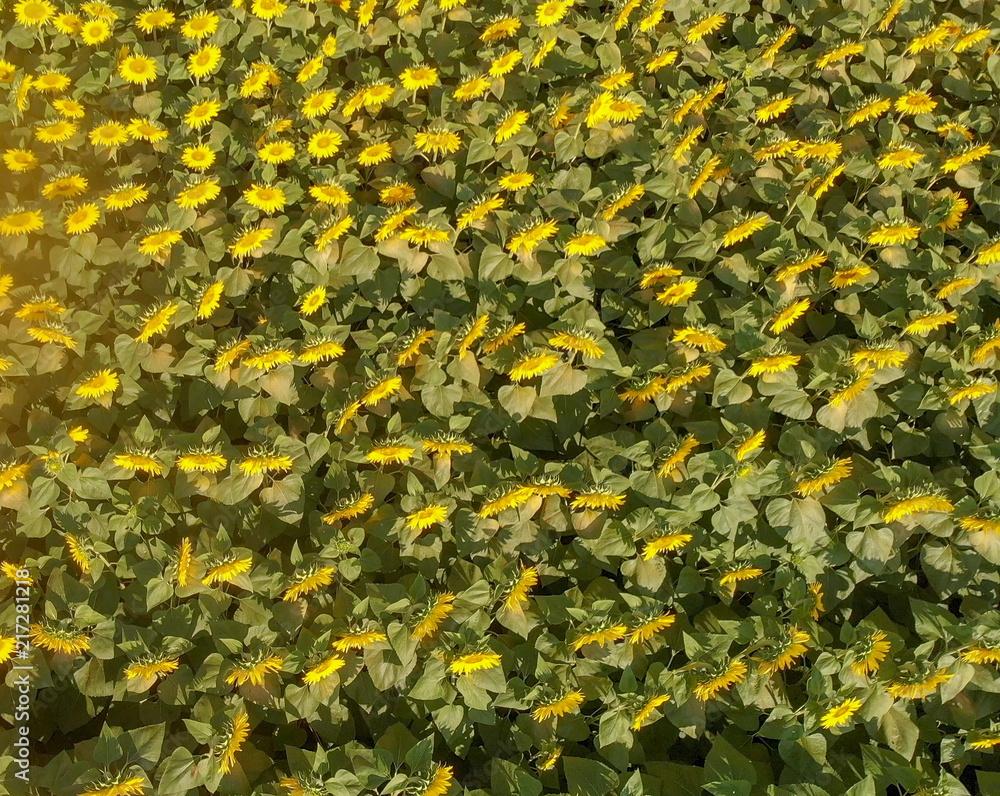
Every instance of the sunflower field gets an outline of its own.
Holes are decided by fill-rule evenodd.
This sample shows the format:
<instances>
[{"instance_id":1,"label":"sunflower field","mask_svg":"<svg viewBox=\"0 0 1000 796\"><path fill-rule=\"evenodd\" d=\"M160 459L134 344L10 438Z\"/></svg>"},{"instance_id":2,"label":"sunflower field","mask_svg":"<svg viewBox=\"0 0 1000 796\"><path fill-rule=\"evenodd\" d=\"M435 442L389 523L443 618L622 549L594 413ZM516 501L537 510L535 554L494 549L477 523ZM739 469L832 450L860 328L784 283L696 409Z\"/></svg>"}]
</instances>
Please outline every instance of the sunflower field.
<instances>
[{"instance_id":1,"label":"sunflower field","mask_svg":"<svg viewBox=\"0 0 1000 796\"><path fill-rule=\"evenodd\" d=\"M871 796L1000 794L1000 184L1000 4L978 0L244 0L203 5L192 0L3 0L0 6L0 534L0 793L66 796L542 796Z\"/></svg>"}]
</instances>

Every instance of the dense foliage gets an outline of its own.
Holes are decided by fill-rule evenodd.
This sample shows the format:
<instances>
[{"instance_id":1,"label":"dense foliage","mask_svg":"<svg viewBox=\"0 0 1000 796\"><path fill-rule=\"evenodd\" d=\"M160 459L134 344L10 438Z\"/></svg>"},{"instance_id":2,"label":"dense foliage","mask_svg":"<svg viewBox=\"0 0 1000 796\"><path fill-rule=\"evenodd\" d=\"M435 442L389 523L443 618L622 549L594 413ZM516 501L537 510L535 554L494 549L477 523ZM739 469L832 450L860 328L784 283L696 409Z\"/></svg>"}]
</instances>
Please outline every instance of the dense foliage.
<instances>
[{"instance_id":1,"label":"dense foliage","mask_svg":"<svg viewBox=\"0 0 1000 796\"><path fill-rule=\"evenodd\" d=\"M446 794L799 796L1000 793L1000 576L1000 452L996 373L1000 359L1000 188L995 184L1000 83L994 2L750 2L397 0L234 0L230 6L5 0L0 11L0 175L0 368L3 668L13 684L16 579L31 574L32 793L97 796ZM12 691L0 700L5 786L18 793Z\"/></svg>"}]
</instances>

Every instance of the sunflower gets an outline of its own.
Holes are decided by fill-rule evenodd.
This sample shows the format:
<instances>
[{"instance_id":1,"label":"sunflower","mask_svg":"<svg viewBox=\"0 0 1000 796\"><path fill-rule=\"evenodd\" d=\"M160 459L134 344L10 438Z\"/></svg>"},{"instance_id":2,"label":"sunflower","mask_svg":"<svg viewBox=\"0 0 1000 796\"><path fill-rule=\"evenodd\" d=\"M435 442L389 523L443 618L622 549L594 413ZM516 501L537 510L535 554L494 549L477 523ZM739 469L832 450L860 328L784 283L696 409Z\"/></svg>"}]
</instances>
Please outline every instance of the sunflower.
<instances>
[{"instance_id":1,"label":"sunflower","mask_svg":"<svg viewBox=\"0 0 1000 796\"><path fill-rule=\"evenodd\" d=\"M216 449L211 447L197 447L189 450L176 459L177 468L185 472L208 473L214 474L225 470L228 465L228 459Z\"/></svg>"},{"instance_id":2,"label":"sunflower","mask_svg":"<svg viewBox=\"0 0 1000 796\"><path fill-rule=\"evenodd\" d=\"M344 137L339 133L333 130L319 130L311 135L307 145L307 151L310 156L317 159L322 159L331 157L339 151Z\"/></svg>"},{"instance_id":3,"label":"sunflower","mask_svg":"<svg viewBox=\"0 0 1000 796\"><path fill-rule=\"evenodd\" d=\"M724 13L716 13L703 17L697 22L689 28L686 34L686 39L688 43L695 43L700 42L705 36L718 31L725 23L728 16Z\"/></svg>"},{"instance_id":4,"label":"sunflower","mask_svg":"<svg viewBox=\"0 0 1000 796\"><path fill-rule=\"evenodd\" d=\"M523 248L527 253L531 252L544 241L554 237L558 230L556 222L552 220L529 222L517 228L505 245L506 250L513 253Z\"/></svg>"},{"instance_id":5,"label":"sunflower","mask_svg":"<svg viewBox=\"0 0 1000 796\"><path fill-rule=\"evenodd\" d=\"M392 155L392 146L387 142L378 142L365 147L360 153L358 157L359 163L364 166L370 166L377 165L388 160Z\"/></svg>"},{"instance_id":6,"label":"sunflower","mask_svg":"<svg viewBox=\"0 0 1000 796\"><path fill-rule=\"evenodd\" d=\"M282 597L283 601L288 602L295 601L300 597L309 594L333 583L333 577L337 570L332 566L322 567L318 565L313 565L304 569L297 570L291 577L289 585Z\"/></svg>"},{"instance_id":7,"label":"sunflower","mask_svg":"<svg viewBox=\"0 0 1000 796\"><path fill-rule=\"evenodd\" d=\"M425 451L439 457L449 457L473 452L474 447L457 434L446 432L440 433L429 439L422 440L421 445Z\"/></svg>"},{"instance_id":8,"label":"sunflower","mask_svg":"<svg viewBox=\"0 0 1000 796\"><path fill-rule=\"evenodd\" d=\"M941 512L950 513L955 509L952 502L935 491L922 488L915 488L905 492L901 498L892 502L886 509L884 515L885 522L890 523L915 514L931 512Z\"/></svg>"},{"instance_id":9,"label":"sunflower","mask_svg":"<svg viewBox=\"0 0 1000 796\"><path fill-rule=\"evenodd\" d=\"M278 140L265 144L257 149L257 156L263 163L275 165L286 163L294 157L295 153L295 147L291 142L283 140Z\"/></svg>"},{"instance_id":10,"label":"sunflower","mask_svg":"<svg viewBox=\"0 0 1000 796\"><path fill-rule=\"evenodd\" d=\"M332 646L337 650L341 652L346 652L350 650L361 650L374 644L386 642L389 638L382 631L369 628L356 628L348 632L343 634L337 639L332 642Z\"/></svg>"},{"instance_id":11,"label":"sunflower","mask_svg":"<svg viewBox=\"0 0 1000 796\"><path fill-rule=\"evenodd\" d=\"M539 26L544 27L549 27L557 24L562 21L573 5L575 0L548 0L539 4L535 10L535 19Z\"/></svg>"},{"instance_id":12,"label":"sunflower","mask_svg":"<svg viewBox=\"0 0 1000 796\"><path fill-rule=\"evenodd\" d=\"M52 19L56 12L55 6L47 0L19 0L13 7L16 19L19 24L27 28L40 28Z\"/></svg>"},{"instance_id":13,"label":"sunflower","mask_svg":"<svg viewBox=\"0 0 1000 796\"><path fill-rule=\"evenodd\" d=\"M750 218L741 221L729 229L723 239L722 243L723 247L730 247L749 238L757 232L761 231L769 224L770 220L765 214L758 214Z\"/></svg>"},{"instance_id":14,"label":"sunflower","mask_svg":"<svg viewBox=\"0 0 1000 796\"><path fill-rule=\"evenodd\" d=\"M112 393L118 388L120 383L117 374L108 368L95 373L89 377L75 389L76 395L85 398L99 398Z\"/></svg>"},{"instance_id":15,"label":"sunflower","mask_svg":"<svg viewBox=\"0 0 1000 796\"><path fill-rule=\"evenodd\" d=\"M564 716L576 711L585 701L585 695L580 690L568 690L559 699L544 702L534 709L531 714L532 718L538 722L543 722L553 718Z\"/></svg>"},{"instance_id":16,"label":"sunflower","mask_svg":"<svg viewBox=\"0 0 1000 796\"><path fill-rule=\"evenodd\" d=\"M167 653L145 655L132 662L125 670L126 679L149 679L156 680L179 669L179 658L170 657Z\"/></svg>"},{"instance_id":17,"label":"sunflower","mask_svg":"<svg viewBox=\"0 0 1000 796\"><path fill-rule=\"evenodd\" d=\"M41 230L44 226L44 219L42 213L37 210L19 210L0 217L0 236L7 237L30 234Z\"/></svg>"},{"instance_id":18,"label":"sunflower","mask_svg":"<svg viewBox=\"0 0 1000 796\"><path fill-rule=\"evenodd\" d=\"M503 55L495 59L490 65L488 71L491 76L495 78L500 78L510 73L515 67L519 63L523 60L523 54L518 50L510 50Z\"/></svg>"},{"instance_id":19,"label":"sunflower","mask_svg":"<svg viewBox=\"0 0 1000 796\"><path fill-rule=\"evenodd\" d=\"M799 495L806 497L824 490L841 482L851 475L853 466L851 457L830 458L823 465L812 468L805 475L809 476L799 478L796 490Z\"/></svg>"},{"instance_id":20,"label":"sunflower","mask_svg":"<svg viewBox=\"0 0 1000 796\"><path fill-rule=\"evenodd\" d=\"M90 650L91 639L86 633L65 628L58 628L45 623L32 625L29 632L30 638L35 645L48 651L68 655L76 655Z\"/></svg>"},{"instance_id":21,"label":"sunflower","mask_svg":"<svg viewBox=\"0 0 1000 796\"><path fill-rule=\"evenodd\" d=\"M801 657L807 652L811 638L809 634L794 625L786 630L781 639L767 645L760 653L758 672L766 677L787 669L796 664Z\"/></svg>"},{"instance_id":22,"label":"sunflower","mask_svg":"<svg viewBox=\"0 0 1000 796\"><path fill-rule=\"evenodd\" d=\"M133 472L139 472L151 475L162 475L165 469L163 464L153 455L153 451L148 448L129 448L123 454L118 454L113 458L114 465Z\"/></svg>"},{"instance_id":23,"label":"sunflower","mask_svg":"<svg viewBox=\"0 0 1000 796\"><path fill-rule=\"evenodd\" d=\"M931 98L929 94L924 91L912 90L897 98L895 102L895 109L901 113L914 114L929 113L937 107L937 101Z\"/></svg>"},{"instance_id":24,"label":"sunflower","mask_svg":"<svg viewBox=\"0 0 1000 796\"><path fill-rule=\"evenodd\" d=\"M140 253L150 256L156 256L168 250L182 238L182 233L178 230L163 228L151 232L145 235L139 242L139 249Z\"/></svg>"},{"instance_id":25,"label":"sunflower","mask_svg":"<svg viewBox=\"0 0 1000 796\"><path fill-rule=\"evenodd\" d=\"M248 339L244 339L234 338L219 346L214 364L214 370L217 372L222 372L231 367L240 360L243 355L252 347L252 341Z\"/></svg>"},{"instance_id":26,"label":"sunflower","mask_svg":"<svg viewBox=\"0 0 1000 796\"><path fill-rule=\"evenodd\" d=\"M236 755L242 748L250 733L250 725L248 716L245 710L240 709L232 720L227 726L225 738L214 750L219 759L219 768L222 773L226 774L230 772L235 762Z\"/></svg>"},{"instance_id":27,"label":"sunflower","mask_svg":"<svg viewBox=\"0 0 1000 796\"><path fill-rule=\"evenodd\" d=\"M719 577L719 584L723 586L728 585L735 585L744 581L756 579L764 574L764 570L758 567L752 566L738 566L735 568L728 569Z\"/></svg>"},{"instance_id":28,"label":"sunflower","mask_svg":"<svg viewBox=\"0 0 1000 796\"><path fill-rule=\"evenodd\" d=\"M874 371L866 368L853 373L836 383L828 401L828 406L835 407L856 400L871 386L874 376Z\"/></svg>"},{"instance_id":29,"label":"sunflower","mask_svg":"<svg viewBox=\"0 0 1000 796\"><path fill-rule=\"evenodd\" d=\"M209 124L213 119L217 117L222 105L218 100L210 99L192 105L188 110L184 116L184 122L190 127L195 130L199 130Z\"/></svg>"},{"instance_id":30,"label":"sunflower","mask_svg":"<svg viewBox=\"0 0 1000 796\"><path fill-rule=\"evenodd\" d=\"M64 229L67 235L76 235L84 233L88 231L96 224L100 217L100 211L97 205L92 202L70 209L64 219Z\"/></svg>"},{"instance_id":31,"label":"sunflower","mask_svg":"<svg viewBox=\"0 0 1000 796\"><path fill-rule=\"evenodd\" d=\"M168 328L170 321L180 308L179 302L172 301L164 304L154 310L149 310L143 315L144 322L142 327L135 339L141 342L148 342L154 335L162 333Z\"/></svg>"},{"instance_id":32,"label":"sunflower","mask_svg":"<svg viewBox=\"0 0 1000 796\"><path fill-rule=\"evenodd\" d=\"M91 783L85 791L81 792L78 796L144 796L146 792L146 778L141 776L134 776L126 770L116 775L110 775Z\"/></svg>"},{"instance_id":33,"label":"sunflower","mask_svg":"<svg viewBox=\"0 0 1000 796\"><path fill-rule=\"evenodd\" d=\"M502 143L508 140L514 136L522 129L530 117L527 111L511 109L506 112L502 115L494 136L495 143Z\"/></svg>"},{"instance_id":34,"label":"sunflower","mask_svg":"<svg viewBox=\"0 0 1000 796\"><path fill-rule=\"evenodd\" d=\"M534 175L527 172L516 172L503 176L498 180L498 184L501 189L505 191L519 191L531 186L535 181Z\"/></svg>"},{"instance_id":35,"label":"sunflower","mask_svg":"<svg viewBox=\"0 0 1000 796\"><path fill-rule=\"evenodd\" d=\"M921 315L912 320L904 327L903 332L907 334L925 336L931 332L949 324L955 323L958 319L958 313L954 311L946 311L948 312L926 313Z\"/></svg>"},{"instance_id":36,"label":"sunflower","mask_svg":"<svg viewBox=\"0 0 1000 796\"><path fill-rule=\"evenodd\" d=\"M275 19L283 15L289 6L279 0L253 0L251 7L251 12L260 19L269 20Z\"/></svg>"},{"instance_id":37,"label":"sunflower","mask_svg":"<svg viewBox=\"0 0 1000 796\"><path fill-rule=\"evenodd\" d=\"M148 34L158 30L169 28L176 22L176 18L175 14L166 9L158 7L154 7L141 12L135 17L135 25L141 31Z\"/></svg>"},{"instance_id":38,"label":"sunflower","mask_svg":"<svg viewBox=\"0 0 1000 796\"><path fill-rule=\"evenodd\" d=\"M335 179L328 182L315 184L310 187L309 192L311 197L322 204L326 204L336 207L343 207L347 205L351 202L351 196L345 188Z\"/></svg>"},{"instance_id":39,"label":"sunflower","mask_svg":"<svg viewBox=\"0 0 1000 796\"><path fill-rule=\"evenodd\" d=\"M854 698L849 698L829 708L823 715L820 720L821 725L826 729L830 729L848 724L854 715L860 708L862 704L861 700Z\"/></svg>"},{"instance_id":40,"label":"sunflower","mask_svg":"<svg viewBox=\"0 0 1000 796\"><path fill-rule=\"evenodd\" d=\"M606 241L603 236L593 233L581 233L570 239L564 246L564 253L568 256L590 256L606 246Z\"/></svg>"},{"instance_id":41,"label":"sunflower","mask_svg":"<svg viewBox=\"0 0 1000 796\"><path fill-rule=\"evenodd\" d=\"M111 27L107 22L102 19L92 19L82 24L79 34L84 43L91 46L95 46L100 44L107 40L111 35Z\"/></svg>"},{"instance_id":42,"label":"sunflower","mask_svg":"<svg viewBox=\"0 0 1000 796\"><path fill-rule=\"evenodd\" d=\"M656 468L657 475L664 478L668 477L684 463L691 454L698 446L698 441L694 435L689 435L668 448L668 451Z\"/></svg>"},{"instance_id":43,"label":"sunflower","mask_svg":"<svg viewBox=\"0 0 1000 796\"><path fill-rule=\"evenodd\" d=\"M621 508L627 500L627 496L607 487L599 487L588 491L579 493L573 500L571 504L571 509L583 509L595 511L609 510L615 511Z\"/></svg>"},{"instance_id":44,"label":"sunflower","mask_svg":"<svg viewBox=\"0 0 1000 796\"><path fill-rule=\"evenodd\" d=\"M873 245L882 246L899 245L916 239L921 231L921 227L914 224L898 223L900 224L885 224L875 228L868 234L868 242Z\"/></svg>"},{"instance_id":45,"label":"sunflower","mask_svg":"<svg viewBox=\"0 0 1000 796\"><path fill-rule=\"evenodd\" d=\"M409 529L415 531L419 534L426 529L442 522L448 517L448 510L446 506L439 504L433 504L411 513L406 516L406 524Z\"/></svg>"},{"instance_id":46,"label":"sunflower","mask_svg":"<svg viewBox=\"0 0 1000 796\"><path fill-rule=\"evenodd\" d=\"M252 257L254 252L261 250L264 244L273 237L274 229L264 227L244 228L240 234L229 246L229 250L235 259Z\"/></svg>"},{"instance_id":47,"label":"sunflower","mask_svg":"<svg viewBox=\"0 0 1000 796\"><path fill-rule=\"evenodd\" d=\"M942 668L932 673L899 680L890 681L887 687L888 692L893 698L914 699L922 699L934 691L940 685L946 682L954 676Z\"/></svg>"},{"instance_id":48,"label":"sunflower","mask_svg":"<svg viewBox=\"0 0 1000 796\"><path fill-rule=\"evenodd\" d=\"M178 206L184 209L195 209L217 198L221 192L221 187L218 179L212 178L196 179L196 180L188 184L188 187L181 191L174 200Z\"/></svg>"},{"instance_id":49,"label":"sunflower","mask_svg":"<svg viewBox=\"0 0 1000 796\"><path fill-rule=\"evenodd\" d=\"M530 353L520 358L511 368L508 375L512 381L519 383L543 374L561 361L560 355L550 352Z\"/></svg>"},{"instance_id":50,"label":"sunflower","mask_svg":"<svg viewBox=\"0 0 1000 796\"><path fill-rule=\"evenodd\" d=\"M852 671L859 676L866 676L876 673L887 656L891 649L891 644L887 639L886 634L879 630L874 630L859 641L856 648L852 649L854 661L851 665Z\"/></svg>"},{"instance_id":51,"label":"sunflower","mask_svg":"<svg viewBox=\"0 0 1000 796\"><path fill-rule=\"evenodd\" d=\"M956 154L949 157L942 163L941 170L946 173L952 173L965 166L983 159L991 153L992 149L991 145L986 144L976 146L970 145Z\"/></svg>"},{"instance_id":52,"label":"sunflower","mask_svg":"<svg viewBox=\"0 0 1000 796\"><path fill-rule=\"evenodd\" d=\"M403 464L411 460L417 450L411 446L400 442L389 441L373 446L366 455L367 461L375 465Z\"/></svg>"},{"instance_id":53,"label":"sunflower","mask_svg":"<svg viewBox=\"0 0 1000 796\"><path fill-rule=\"evenodd\" d=\"M199 12L191 16L181 27L181 35L187 38L197 40L203 39L208 37L215 33L219 26L220 18L217 14L210 12Z\"/></svg>"},{"instance_id":54,"label":"sunflower","mask_svg":"<svg viewBox=\"0 0 1000 796\"><path fill-rule=\"evenodd\" d=\"M4 163L10 171L17 173L25 173L30 171L37 167L40 163L39 158L29 151L21 149L17 150L8 150L3 154Z\"/></svg>"},{"instance_id":55,"label":"sunflower","mask_svg":"<svg viewBox=\"0 0 1000 796\"><path fill-rule=\"evenodd\" d=\"M694 689L695 695L699 701L705 702L716 697L720 692L729 690L734 685L741 683L749 670L746 663L734 658L728 664L711 667L706 675L699 679Z\"/></svg>"},{"instance_id":56,"label":"sunflower","mask_svg":"<svg viewBox=\"0 0 1000 796\"><path fill-rule=\"evenodd\" d=\"M248 572L252 567L252 557L241 557L236 553L231 551L217 558L210 562L202 582L206 585L214 585L228 583L238 576Z\"/></svg>"},{"instance_id":57,"label":"sunflower","mask_svg":"<svg viewBox=\"0 0 1000 796\"><path fill-rule=\"evenodd\" d=\"M781 96L767 102L755 110L755 116L758 122L768 122L781 116L790 109L795 99L794 97L785 97Z\"/></svg>"},{"instance_id":58,"label":"sunflower","mask_svg":"<svg viewBox=\"0 0 1000 796\"><path fill-rule=\"evenodd\" d=\"M374 495L370 493L361 493L342 499L333 510L322 517L322 521L326 524L332 525L339 521L355 519L371 509L375 501Z\"/></svg>"},{"instance_id":59,"label":"sunflower","mask_svg":"<svg viewBox=\"0 0 1000 796\"><path fill-rule=\"evenodd\" d=\"M456 133L441 127L432 126L417 133L414 139L414 144L422 153L434 155L441 154L453 154L461 148L462 138Z\"/></svg>"},{"instance_id":60,"label":"sunflower","mask_svg":"<svg viewBox=\"0 0 1000 796\"><path fill-rule=\"evenodd\" d=\"M126 82L144 87L158 76L157 62L152 58L142 55L129 55L118 62L118 73Z\"/></svg>"},{"instance_id":61,"label":"sunflower","mask_svg":"<svg viewBox=\"0 0 1000 796\"><path fill-rule=\"evenodd\" d=\"M284 209L287 200L284 191L279 187L272 185L255 183L243 192L243 198L251 206L269 215Z\"/></svg>"},{"instance_id":62,"label":"sunflower","mask_svg":"<svg viewBox=\"0 0 1000 796\"><path fill-rule=\"evenodd\" d=\"M438 82L439 73L436 68L428 66L406 68L399 76L399 79L404 88L409 91L415 91L433 86Z\"/></svg>"},{"instance_id":63,"label":"sunflower","mask_svg":"<svg viewBox=\"0 0 1000 796\"><path fill-rule=\"evenodd\" d=\"M293 458L285 454L280 454L267 444L253 447L248 453L248 455L239 465L240 470L246 477L274 473L284 473L292 470L294 465Z\"/></svg>"},{"instance_id":64,"label":"sunflower","mask_svg":"<svg viewBox=\"0 0 1000 796\"><path fill-rule=\"evenodd\" d=\"M110 210L122 210L132 207L148 198L149 192L144 184L136 184L129 181L118 185L109 193L102 197L106 208Z\"/></svg>"},{"instance_id":65,"label":"sunflower","mask_svg":"<svg viewBox=\"0 0 1000 796\"><path fill-rule=\"evenodd\" d=\"M997 385L986 382L980 381L954 391L949 394L948 398L950 405L955 405L966 400L974 400L982 396L993 394L997 392Z\"/></svg>"},{"instance_id":66,"label":"sunflower","mask_svg":"<svg viewBox=\"0 0 1000 796\"><path fill-rule=\"evenodd\" d=\"M72 534L66 534L65 538L66 546L71 558L83 574L88 574L92 566L92 548Z\"/></svg>"},{"instance_id":67,"label":"sunflower","mask_svg":"<svg viewBox=\"0 0 1000 796\"><path fill-rule=\"evenodd\" d=\"M431 637L435 634L442 624L454 610L455 595L449 592L438 594L420 615L419 621L411 634L411 638L422 641Z\"/></svg>"},{"instance_id":68,"label":"sunflower","mask_svg":"<svg viewBox=\"0 0 1000 796\"><path fill-rule=\"evenodd\" d=\"M636 645L643 644L661 631L670 627L676 622L676 615L671 613L661 613L645 617L636 627L628 629L626 639L629 644Z\"/></svg>"},{"instance_id":69,"label":"sunflower","mask_svg":"<svg viewBox=\"0 0 1000 796\"><path fill-rule=\"evenodd\" d=\"M216 71L222 59L222 53L221 48L215 45L207 44L188 56L187 63L188 73L197 80L203 78Z\"/></svg>"},{"instance_id":70,"label":"sunflower","mask_svg":"<svg viewBox=\"0 0 1000 796\"><path fill-rule=\"evenodd\" d=\"M817 67L823 69L833 64L863 53L865 49L865 45L860 42L853 42L840 45L825 52L816 62Z\"/></svg>"},{"instance_id":71,"label":"sunflower","mask_svg":"<svg viewBox=\"0 0 1000 796\"><path fill-rule=\"evenodd\" d=\"M595 340L595 335L588 331L579 330L568 332L558 332L549 338L549 344L555 348L573 353L582 353L586 358L598 359L604 356L604 351Z\"/></svg>"},{"instance_id":72,"label":"sunflower","mask_svg":"<svg viewBox=\"0 0 1000 796\"><path fill-rule=\"evenodd\" d=\"M36 127L36 136L38 140L44 143L63 143L77 133L77 126L71 122L64 119Z\"/></svg>"}]
</instances>

